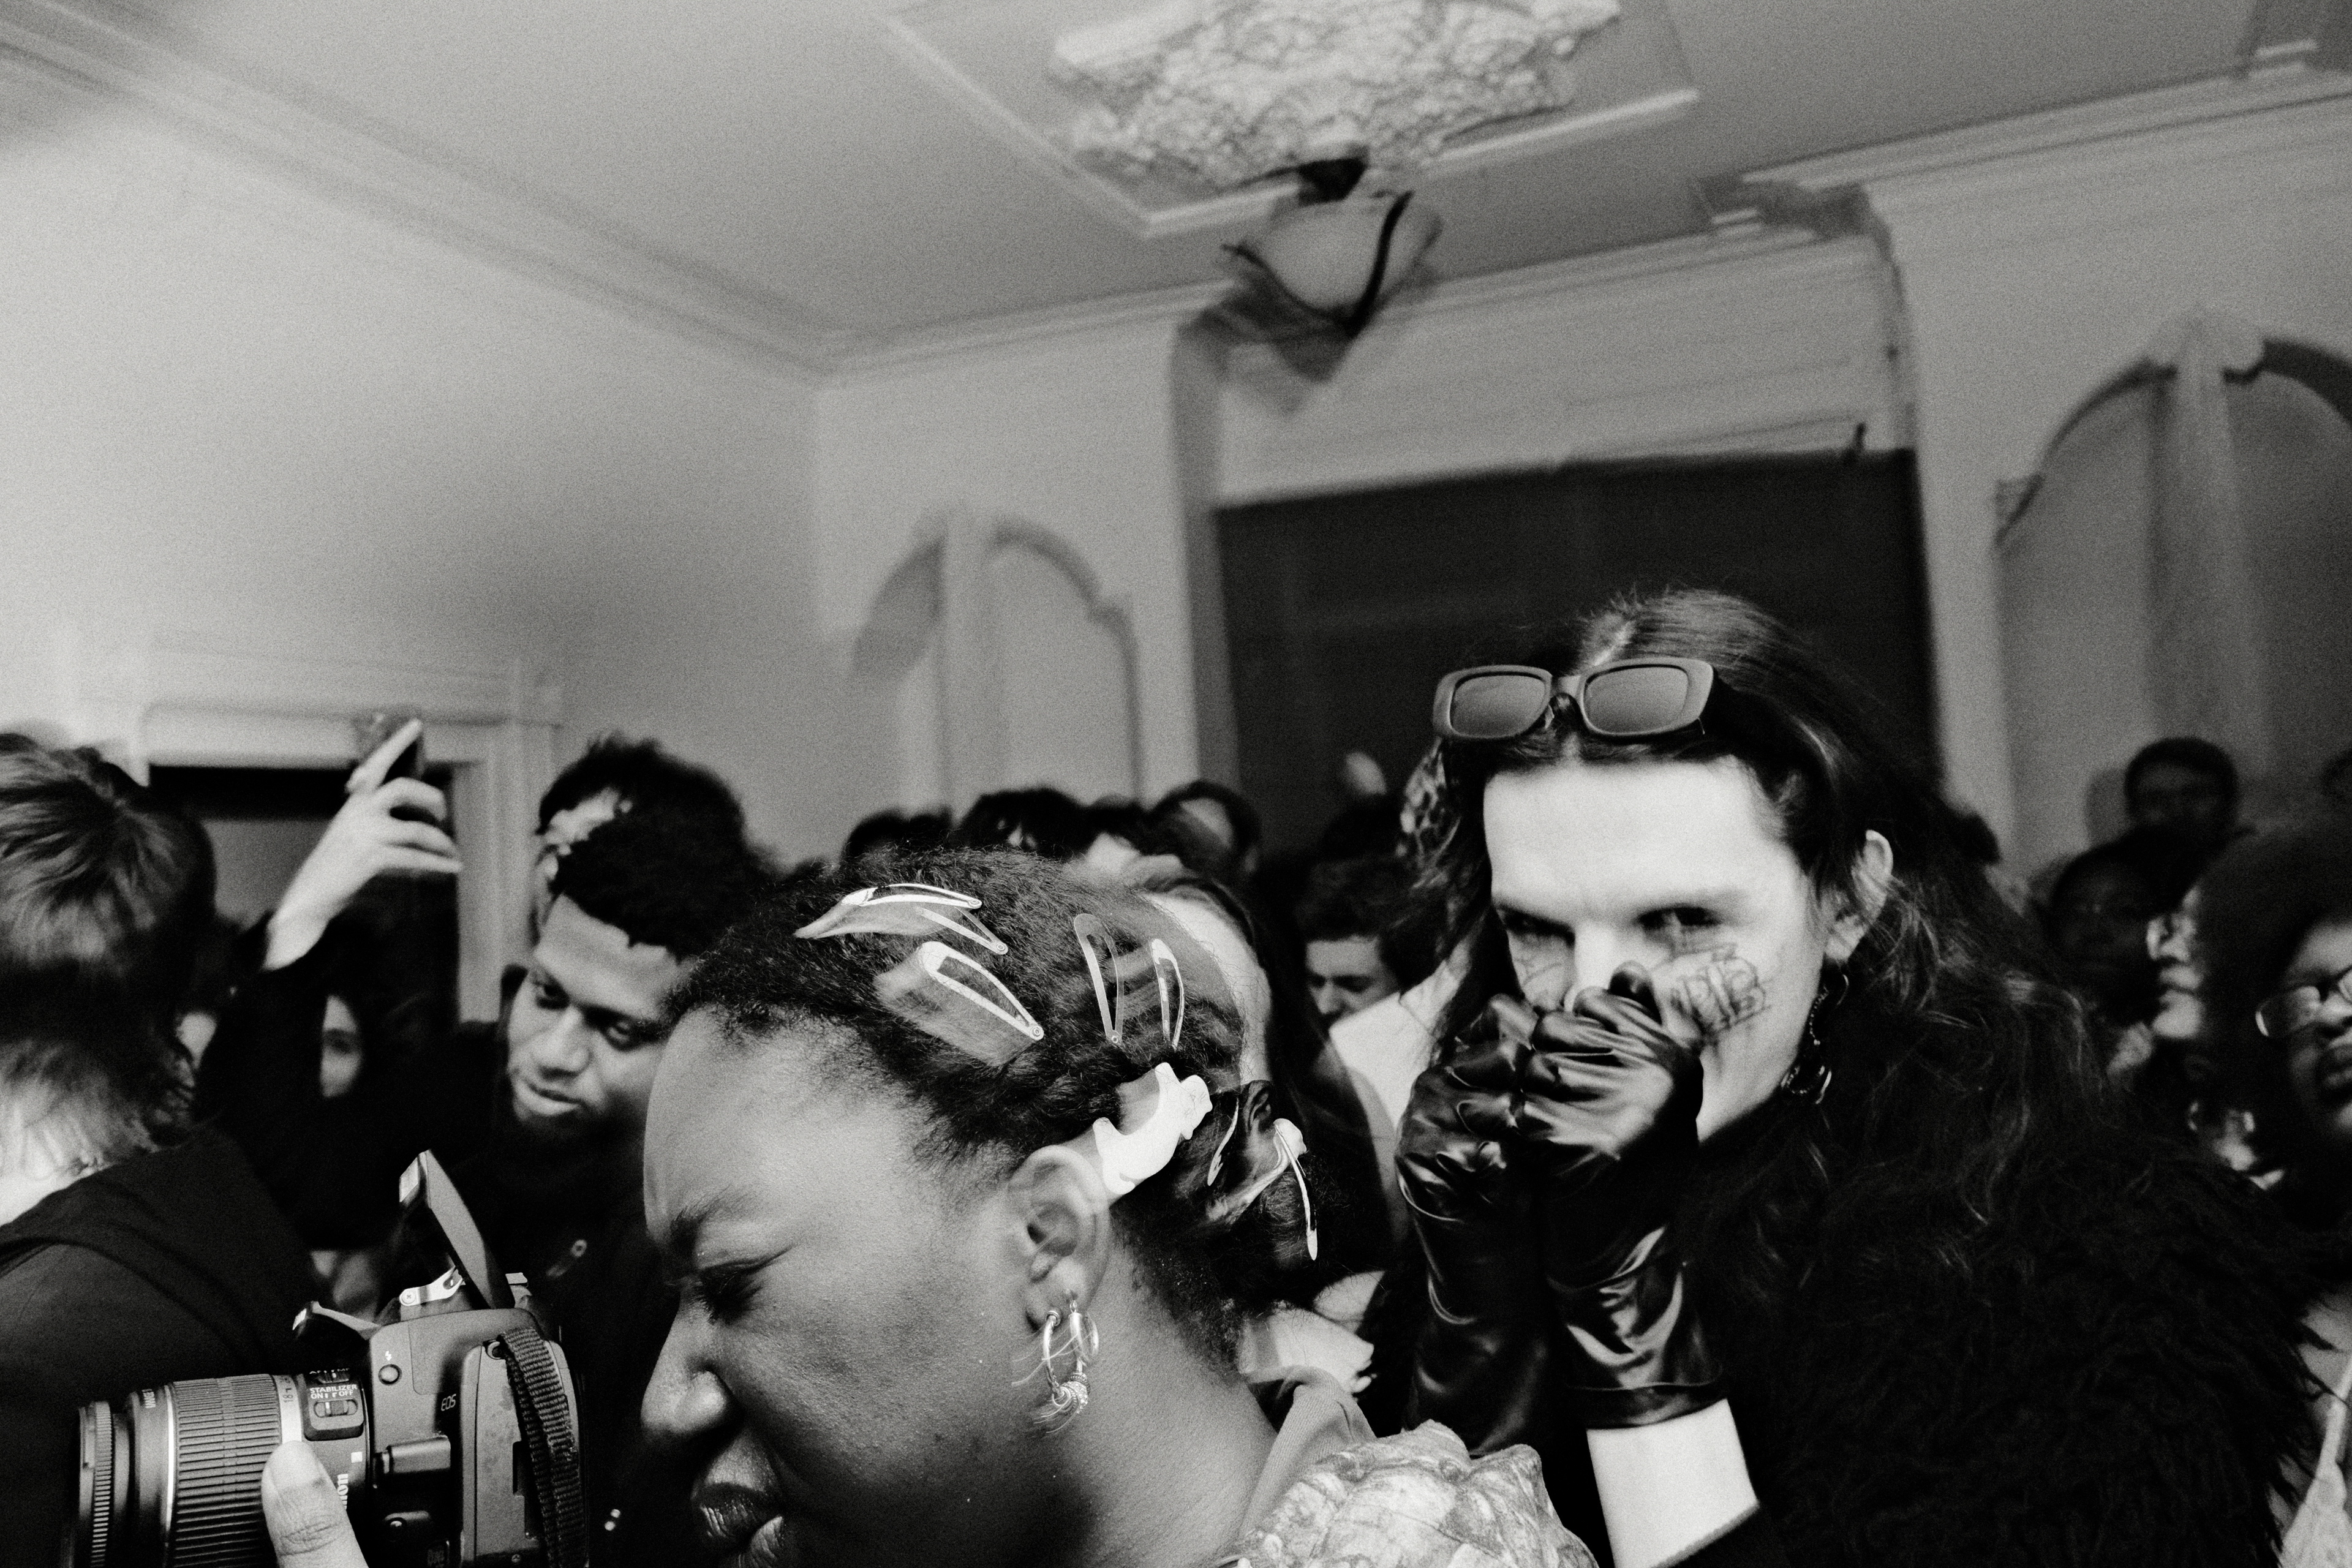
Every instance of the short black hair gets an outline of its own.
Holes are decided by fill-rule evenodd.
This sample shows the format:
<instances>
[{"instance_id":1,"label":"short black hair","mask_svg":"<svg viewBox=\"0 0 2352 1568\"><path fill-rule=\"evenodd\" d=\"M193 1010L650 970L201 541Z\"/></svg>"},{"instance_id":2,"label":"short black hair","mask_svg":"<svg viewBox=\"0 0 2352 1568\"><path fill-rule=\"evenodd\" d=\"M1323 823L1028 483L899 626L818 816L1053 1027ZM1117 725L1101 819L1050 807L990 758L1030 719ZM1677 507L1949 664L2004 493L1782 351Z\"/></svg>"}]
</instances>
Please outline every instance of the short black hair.
<instances>
[{"instance_id":1,"label":"short black hair","mask_svg":"<svg viewBox=\"0 0 2352 1568\"><path fill-rule=\"evenodd\" d=\"M683 961L706 952L772 889L774 879L763 861L739 836L707 819L662 811L633 811L596 826L563 857L551 887L554 899L570 899L583 913L620 930L634 942L662 947Z\"/></svg>"},{"instance_id":2,"label":"short black hair","mask_svg":"<svg viewBox=\"0 0 2352 1568\"><path fill-rule=\"evenodd\" d=\"M1193 799L1210 802L1222 807L1233 827L1234 838L1230 850L1237 860L1257 847L1262 840L1262 822L1257 809L1238 789L1202 777L1170 791L1153 806L1150 815L1155 821L1165 821L1170 814Z\"/></svg>"},{"instance_id":3,"label":"short black hair","mask_svg":"<svg viewBox=\"0 0 2352 1568\"><path fill-rule=\"evenodd\" d=\"M2235 764L2225 750L2213 742L2197 737L2168 737L2145 746L2132 757L2125 771L2124 792L2127 804L2137 795L2141 780L2148 770L2158 765L2171 765L2207 774L2221 785L2226 800L2234 805L2239 797L2239 777Z\"/></svg>"},{"instance_id":4,"label":"short black hair","mask_svg":"<svg viewBox=\"0 0 2352 1568\"><path fill-rule=\"evenodd\" d=\"M2199 848L2163 826L2137 827L2083 852L2066 864L2051 886L2048 903L2053 914L2078 882L2094 871L2111 868L2124 871L2145 888L2159 910L2176 908L2203 870L2207 858Z\"/></svg>"},{"instance_id":5,"label":"short black hair","mask_svg":"<svg viewBox=\"0 0 2352 1568\"><path fill-rule=\"evenodd\" d=\"M1302 939L1309 942L1379 935L1406 904L1412 877L1404 863L1392 857L1374 856L1319 863L1310 869L1305 892L1296 907L1296 918Z\"/></svg>"},{"instance_id":6,"label":"short black hair","mask_svg":"<svg viewBox=\"0 0 2352 1568\"><path fill-rule=\"evenodd\" d=\"M1042 785L1024 789L998 791L978 797L946 841L952 847L975 848L1005 847L1023 849L1056 860L1069 860L1085 853L1095 837L1086 807L1060 789Z\"/></svg>"},{"instance_id":7,"label":"short black hair","mask_svg":"<svg viewBox=\"0 0 2352 1568\"><path fill-rule=\"evenodd\" d=\"M81 999L168 1023L184 1000L196 958L213 917L215 874L212 845L204 829L91 750L49 749L21 736L0 736L0 993L14 1000L43 995Z\"/></svg>"},{"instance_id":8,"label":"short black hair","mask_svg":"<svg viewBox=\"0 0 2352 1568\"><path fill-rule=\"evenodd\" d=\"M920 811L908 811L893 808L873 813L857 822L845 839L839 861L844 869L853 869L868 856L919 854L940 847L951 829L951 816L944 806Z\"/></svg>"},{"instance_id":9,"label":"short black hair","mask_svg":"<svg viewBox=\"0 0 2352 1568\"><path fill-rule=\"evenodd\" d=\"M610 791L617 799L622 811L658 810L687 817L741 840L747 833L744 809L732 789L710 769L676 758L652 739L632 741L614 732L593 739L583 754L559 773L539 803L538 828L543 832L557 814Z\"/></svg>"}]
</instances>

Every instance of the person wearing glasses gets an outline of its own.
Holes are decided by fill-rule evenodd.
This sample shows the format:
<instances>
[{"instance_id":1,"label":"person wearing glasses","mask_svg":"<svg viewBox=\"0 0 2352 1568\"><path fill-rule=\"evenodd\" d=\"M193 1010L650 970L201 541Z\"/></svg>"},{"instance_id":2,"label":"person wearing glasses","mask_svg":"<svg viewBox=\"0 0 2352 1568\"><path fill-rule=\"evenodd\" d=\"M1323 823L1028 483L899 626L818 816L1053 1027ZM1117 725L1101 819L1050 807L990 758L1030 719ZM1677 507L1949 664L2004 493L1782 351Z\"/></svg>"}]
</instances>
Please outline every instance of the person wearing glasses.
<instances>
[{"instance_id":1,"label":"person wearing glasses","mask_svg":"<svg viewBox=\"0 0 2352 1568\"><path fill-rule=\"evenodd\" d=\"M1387 1282L1378 1364L1407 1379L1406 1420L1442 1420L1477 1450L1532 1442L1570 1526L1599 1517L1620 1568L1664 1563L2263 1563L2275 1559L2273 1486L2310 1435L2295 1336L2307 1289L2258 1199L2234 1177L2140 1130L2103 1086L2077 1004L2039 974L2022 932L1958 846L1930 783L1877 736L1862 699L1816 654L1752 605L1721 594L1682 592L1619 602L1583 625L1570 668L1481 667L1442 681L1435 712L1450 817L1428 868L1473 955L1440 1061L1417 1080L1400 1137L1399 1180L1415 1213L1421 1280Z\"/></svg>"},{"instance_id":2,"label":"person wearing glasses","mask_svg":"<svg viewBox=\"0 0 2352 1568\"><path fill-rule=\"evenodd\" d=\"M2336 1560L2304 1548L2305 1537L2325 1537L2352 1555L2352 1521L2347 1521L2340 1458L2345 1438L2343 1409L2352 1394L2352 1253L2345 1245L2352 1206L2352 826L2324 819L2241 842L2210 868L2196 892L2197 939L2205 964L2203 1000L2211 1044L2223 1070L2216 1100L2243 1128L2250 1171L2287 1219L2315 1237L2327 1287L2312 1306L2305 1352L2317 1386L2326 1391L2316 1410L2328 1443L2292 1527L2284 1561L2291 1567Z\"/></svg>"},{"instance_id":3,"label":"person wearing glasses","mask_svg":"<svg viewBox=\"0 0 2352 1568\"><path fill-rule=\"evenodd\" d=\"M2219 1097L2249 1122L2248 1140L2276 1203L2291 1220L2308 1230L2335 1231L2352 1215L2352 826L2317 822L2243 841L2216 863L2198 888L2198 938L2206 966L2204 1005L2223 1077Z\"/></svg>"}]
</instances>

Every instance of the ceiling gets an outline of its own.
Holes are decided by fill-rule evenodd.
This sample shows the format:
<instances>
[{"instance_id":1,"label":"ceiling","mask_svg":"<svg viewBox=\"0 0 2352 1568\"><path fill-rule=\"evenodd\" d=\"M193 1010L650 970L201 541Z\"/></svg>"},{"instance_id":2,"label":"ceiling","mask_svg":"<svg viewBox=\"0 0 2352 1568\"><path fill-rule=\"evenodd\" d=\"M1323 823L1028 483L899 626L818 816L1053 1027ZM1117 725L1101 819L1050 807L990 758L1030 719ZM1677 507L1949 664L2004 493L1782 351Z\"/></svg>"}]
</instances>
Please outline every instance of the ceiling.
<instances>
[{"instance_id":1,"label":"ceiling","mask_svg":"<svg viewBox=\"0 0 2352 1568\"><path fill-rule=\"evenodd\" d=\"M833 354L943 326L1214 280L1218 247L1240 225L1148 237L1103 209L914 62L893 31L947 5L965 28L994 8L1026 20L1144 8L1135 0L699 0L693 5L621 0L0 0L0 17L66 13L141 38L150 75L159 59L341 127L514 205L554 213L772 314L780 333ZM1446 226L1430 262L1443 277L1466 277L1706 230L1703 183L1800 158L2230 71L2282 23L2326 21L2345 0L1647 0L1669 22L1695 100L1675 118L1423 181Z\"/></svg>"}]
</instances>

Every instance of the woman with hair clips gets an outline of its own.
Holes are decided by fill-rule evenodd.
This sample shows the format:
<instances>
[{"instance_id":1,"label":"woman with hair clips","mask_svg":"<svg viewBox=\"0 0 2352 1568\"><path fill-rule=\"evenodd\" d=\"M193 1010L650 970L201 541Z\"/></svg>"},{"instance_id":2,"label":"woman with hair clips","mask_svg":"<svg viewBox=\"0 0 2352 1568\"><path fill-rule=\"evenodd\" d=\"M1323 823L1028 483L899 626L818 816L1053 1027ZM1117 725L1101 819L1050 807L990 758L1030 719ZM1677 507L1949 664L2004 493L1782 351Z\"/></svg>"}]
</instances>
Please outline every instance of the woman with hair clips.
<instances>
[{"instance_id":1,"label":"woman with hair clips","mask_svg":"<svg viewBox=\"0 0 2352 1568\"><path fill-rule=\"evenodd\" d=\"M2138 1132L2102 1091L2077 1005L2036 975L1986 879L1959 855L1932 790L1875 738L1857 698L1785 629L1738 598L1688 591L1620 603L1585 625L1572 668L1486 667L1447 677L1437 696L1452 818L1434 871L1479 958L1455 1005L1446 1058L1415 1083L1398 1156L1423 1253L1425 1282L1387 1330L1409 1345L1411 1418L1444 1421L1476 1450L1537 1443L1571 1525L1592 1486L1620 1568L1662 1563L2259 1563L2278 1549L2271 1498L2310 1432L2295 1343L2306 1288L2237 1180Z\"/></svg>"},{"instance_id":2,"label":"woman with hair clips","mask_svg":"<svg viewBox=\"0 0 2352 1568\"><path fill-rule=\"evenodd\" d=\"M869 888L837 880L797 885L733 931L688 981L653 1095L646 1147L646 1215L684 1289L646 1405L646 1422L697 1475L694 1500L713 1552L757 1568L929 1563L1286 1568L1337 1559L1404 1568L1574 1568L1592 1561L1550 1510L1533 1455L1522 1449L1475 1460L1438 1427L1377 1441L1338 1384L1314 1373L1252 1387L1234 1369L1235 1327L1319 1250L1311 1166L1261 1083L1240 1081L1238 1019L1213 963L1177 925L1131 892L1078 880L1034 856L967 851L900 866L912 881ZM336 1506L297 1445L274 1458L264 1496L282 1552ZM349 1568L353 1557L312 1554L296 1568Z\"/></svg>"}]
</instances>

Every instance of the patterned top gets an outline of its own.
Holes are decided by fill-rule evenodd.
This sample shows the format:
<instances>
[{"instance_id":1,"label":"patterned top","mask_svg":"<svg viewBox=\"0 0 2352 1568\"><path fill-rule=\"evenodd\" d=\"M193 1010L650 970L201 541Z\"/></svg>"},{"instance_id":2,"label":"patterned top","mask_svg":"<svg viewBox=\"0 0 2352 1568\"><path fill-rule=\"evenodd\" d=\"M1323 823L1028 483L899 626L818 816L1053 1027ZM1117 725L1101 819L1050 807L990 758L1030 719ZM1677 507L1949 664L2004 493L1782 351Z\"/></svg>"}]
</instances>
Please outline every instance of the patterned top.
<instances>
[{"instance_id":1,"label":"patterned top","mask_svg":"<svg viewBox=\"0 0 2352 1568\"><path fill-rule=\"evenodd\" d=\"M1362 1432L1361 1417L1348 1400L1295 1375L1295 1382L1260 1392L1290 1396L1260 1496L1284 1479L1288 1482L1216 1562L1216 1568L1594 1568L1594 1558L1553 1512L1534 1451L1521 1446L1474 1459L1453 1431L1434 1422L1391 1437L1333 1444ZM1318 1428L1313 1436L1299 1432L1301 1425ZM1286 1477L1286 1458L1298 1467Z\"/></svg>"}]
</instances>

